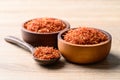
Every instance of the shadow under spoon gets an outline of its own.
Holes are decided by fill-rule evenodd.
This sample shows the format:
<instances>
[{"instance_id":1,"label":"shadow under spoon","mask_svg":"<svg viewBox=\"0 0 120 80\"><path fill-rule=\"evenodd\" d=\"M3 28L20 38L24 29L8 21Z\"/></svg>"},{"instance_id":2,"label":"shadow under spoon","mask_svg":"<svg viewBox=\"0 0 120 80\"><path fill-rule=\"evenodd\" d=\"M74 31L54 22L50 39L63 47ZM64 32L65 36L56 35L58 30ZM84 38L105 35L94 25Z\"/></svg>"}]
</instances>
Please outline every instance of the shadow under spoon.
<instances>
[{"instance_id":1,"label":"shadow under spoon","mask_svg":"<svg viewBox=\"0 0 120 80\"><path fill-rule=\"evenodd\" d=\"M32 53L33 56L35 49L32 45L31 45L13 36L8 36L4 38L6 42L7 41L8 42L16 45ZM56 62L60 59L60 58L61 57L52 59L46 60L48 59L43 60L39 59L34 56L33 57L34 59L42 65L48 65L52 64Z\"/></svg>"}]
</instances>

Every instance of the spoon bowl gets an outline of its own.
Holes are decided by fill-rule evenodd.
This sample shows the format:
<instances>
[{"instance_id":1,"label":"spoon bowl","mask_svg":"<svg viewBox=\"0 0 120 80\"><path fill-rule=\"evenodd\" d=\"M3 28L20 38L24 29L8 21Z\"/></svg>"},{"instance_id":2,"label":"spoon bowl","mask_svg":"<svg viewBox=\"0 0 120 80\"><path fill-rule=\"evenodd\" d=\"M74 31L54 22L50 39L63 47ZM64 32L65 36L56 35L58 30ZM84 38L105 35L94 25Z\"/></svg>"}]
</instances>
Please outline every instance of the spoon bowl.
<instances>
[{"instance_id":1,"label":"spoon bowl","mask_svg":"<svg viewBox=\"0 0 120 80\"><path fill-rule=\"evenodd\" d=\"M39 64L44 65L48 65L52 64L56 62L60 59L60 57L47 60L48 59L43 59L45 60L41 59L43 60L37 58L34 56L35 48L31 45L13 36L8 36L4 38L5 40L6 41L10 43L14 44L30 52L31 52L35 61L39 62ZM60 53L59 52L59 54L60 54Z\"/></svg>"}]
</instances>

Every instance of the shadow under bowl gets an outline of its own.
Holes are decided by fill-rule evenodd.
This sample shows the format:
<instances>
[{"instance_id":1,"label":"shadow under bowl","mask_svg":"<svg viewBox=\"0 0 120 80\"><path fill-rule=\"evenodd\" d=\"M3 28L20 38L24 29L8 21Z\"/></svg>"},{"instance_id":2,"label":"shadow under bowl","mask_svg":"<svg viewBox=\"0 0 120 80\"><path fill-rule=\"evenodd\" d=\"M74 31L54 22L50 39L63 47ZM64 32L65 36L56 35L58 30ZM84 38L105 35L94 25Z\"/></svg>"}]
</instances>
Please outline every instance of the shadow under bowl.
<instances>
[{"instance_id":1,"label":"shadow under bowl","mask_svg":"<svg viewBox=\"0 0 120 80\"><path fill-rule=\"evenodd\" d=\"M23 24L22 31L22 37L24 41L30 44L35 47L42 46L50 46L56 48L58 47L57 42L58 42L57 39L58 33L62 31L66 30L70 28L70 24L68 22L61 20L65 23L66 27L66 28L62 30L57 32L45 33L39 33L30 31L25 28L24 25L25 24L31 20L28 21Z\"/></svg>"},{"instance_id":2,"label":"shadow under bowl","mask_svg":"<svg viewBox=\"0 0 120 80\"><path fill-rule=\"evenodd\" d=\"M95 63L100 61L106 58L110 51L111 47L112 38L110 34L108 32L98 29L108 36L108 40L97 44L87 45L83 45L73 44L69 42L67 42L64 40L63 39L63 35L69 30L66 30L58 34L58 48L61 53L66 60L71 62L73 63L82 64L86 64Z\"/></svg>"}]
</instances>

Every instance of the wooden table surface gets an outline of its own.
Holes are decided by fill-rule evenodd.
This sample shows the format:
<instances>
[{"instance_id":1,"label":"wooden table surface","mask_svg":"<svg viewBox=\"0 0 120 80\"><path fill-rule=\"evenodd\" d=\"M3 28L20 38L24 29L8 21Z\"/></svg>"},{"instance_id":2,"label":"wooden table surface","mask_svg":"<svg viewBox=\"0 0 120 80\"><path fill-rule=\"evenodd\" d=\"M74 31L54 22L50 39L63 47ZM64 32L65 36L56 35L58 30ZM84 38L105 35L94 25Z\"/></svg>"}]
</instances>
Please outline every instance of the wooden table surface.
<instances>
[{"instance_id":1,"label":"wooden table surface","mask_svg":"<svg viewBox=\"0 0 120 80\"><path fill-rule=\"evenodd\" d=\"M120 0L0 0L0 80L120 80L120 28ZM39 17L53 17L63 19L63 20L67 20L71 25L71 27L86 26L99 28L107 31L111 34L113 39L112 43L112 47L109 56L103 61L99 63L90 65L78 65L70 63L69 63L62 58L61 59L56 65L50 66L45 67L38 64L32 59L32 55L28 52L22 49L8 43L4 41L4 37L8 35L12 35L22 39L21 34L21 30L20 30L23 23L28 20L33 18L37 18Z\"/></svg>"}]
</instances>

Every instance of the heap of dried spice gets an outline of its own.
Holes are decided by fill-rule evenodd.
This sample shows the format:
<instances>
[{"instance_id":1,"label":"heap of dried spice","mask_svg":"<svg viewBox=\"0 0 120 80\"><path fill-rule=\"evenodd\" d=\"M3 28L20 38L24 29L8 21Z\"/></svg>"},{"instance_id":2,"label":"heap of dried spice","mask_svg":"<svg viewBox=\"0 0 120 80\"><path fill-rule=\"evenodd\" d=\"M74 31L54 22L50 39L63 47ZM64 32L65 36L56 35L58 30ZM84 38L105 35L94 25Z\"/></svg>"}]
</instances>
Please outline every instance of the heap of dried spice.
<instances>
[{"instance_id":1,"label":"heap of dried spice","mask_svg":"<svg viewBox=\"0 0 120 80\"><path fill-rule=\"evenodd\" d=\"M56 49L55 49L52 47L41 47L43 46L39 47L36 48L34 54L32 55L38 59L43 60L48 60L58 58L60 57L60 52Z\"/></svg>"},{"instance_id":2,"label":"heap of dried spice","mask_svg":"<svg viewBox=\"0 0 120 80\"><path fill-rule=\"evenodd\" d=\"M33 19L25 23L24 26L27 30L34 32L41 33L45 33L56 32L62 30L66 27L65 23L61 20L54 18L35 18L37 19Z\"/></svg>"},{"instance_id":3,"label":"heap of dried spice","mask_svg":"<svg viewBox=\"0 0 120 80\"><path fill-rule=\"evenodd\" d=\"M88 27L80 27L78 28L73 29L69 30L67 33L66 32L64 36L63 34L63 39L68 42L75 44L85 45L94 44L100 43L105 41L109 39L108 38L106 34L105 34L101 31L97 29Z\"/></svg>"}]
</instances>

